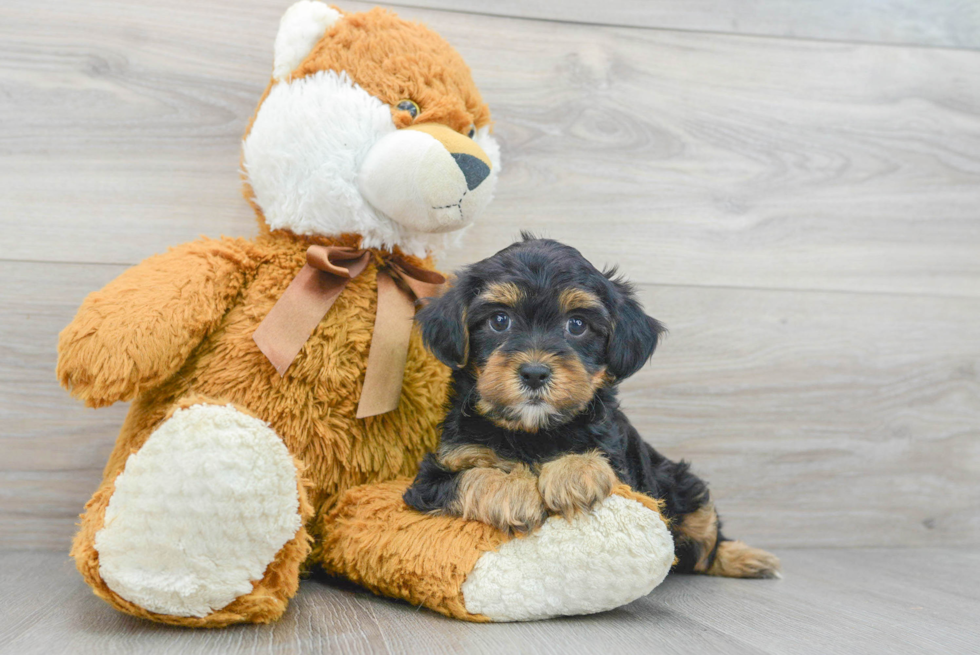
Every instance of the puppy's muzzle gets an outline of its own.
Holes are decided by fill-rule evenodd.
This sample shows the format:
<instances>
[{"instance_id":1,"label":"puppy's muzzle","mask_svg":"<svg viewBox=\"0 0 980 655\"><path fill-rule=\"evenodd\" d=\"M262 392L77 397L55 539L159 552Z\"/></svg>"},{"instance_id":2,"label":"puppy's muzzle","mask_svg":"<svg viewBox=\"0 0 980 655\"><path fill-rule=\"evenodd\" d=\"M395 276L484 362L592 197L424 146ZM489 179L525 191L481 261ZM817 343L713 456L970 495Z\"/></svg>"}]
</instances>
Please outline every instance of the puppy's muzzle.
<instances>
[{"instance_id":1,"label":"puppy's muzzle","mask_svg":"<svg viewBox=\"0 0 980 655\"><path fill-rule=\"evenodd\" d=\"M436 233L457 230L471 223L487 205L492 193L492 165L489 157L476 142L444 125L436 123L426 123L407 127L384 136L368 151L358 174L359 191L371 205L399 224L420 232Z\"/></svg>"},{"instance_id":2,"label":"puppy's muzzle","mask_svg":"<svg viewBox=\"0 0 980 655\"><path fill-rule=\"evenodd\" d=\"M552 376L552 369L546 364L535 362L521 364L518 369L518 373L521 379L522 385L530 390L535 391L546 385Z\"/></svg>"}]
</instances>

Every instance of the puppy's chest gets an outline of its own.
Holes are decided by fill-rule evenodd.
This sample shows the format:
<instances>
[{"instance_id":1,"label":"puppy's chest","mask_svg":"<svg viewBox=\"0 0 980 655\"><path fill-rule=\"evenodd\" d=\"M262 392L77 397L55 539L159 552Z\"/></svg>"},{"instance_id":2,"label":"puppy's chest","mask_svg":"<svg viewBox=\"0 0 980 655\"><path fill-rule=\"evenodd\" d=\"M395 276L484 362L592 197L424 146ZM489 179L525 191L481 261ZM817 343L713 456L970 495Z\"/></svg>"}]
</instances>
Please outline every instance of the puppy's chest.
<instances>
[{"instance_id":1,"label":"puppy's chest","mask_svg":"<svg viewBox=\"0 0 980 655\"><path fill-rule=\"evenodd\" d=\"M581 454L597 449L605 451L604 443L588 434L576 433L538 433L522 435L516 438L511 435L488 439L483 444L492 450L502 459L521 462L530 466L539 465L567 454Z\"/></svg>"}]
</instances>

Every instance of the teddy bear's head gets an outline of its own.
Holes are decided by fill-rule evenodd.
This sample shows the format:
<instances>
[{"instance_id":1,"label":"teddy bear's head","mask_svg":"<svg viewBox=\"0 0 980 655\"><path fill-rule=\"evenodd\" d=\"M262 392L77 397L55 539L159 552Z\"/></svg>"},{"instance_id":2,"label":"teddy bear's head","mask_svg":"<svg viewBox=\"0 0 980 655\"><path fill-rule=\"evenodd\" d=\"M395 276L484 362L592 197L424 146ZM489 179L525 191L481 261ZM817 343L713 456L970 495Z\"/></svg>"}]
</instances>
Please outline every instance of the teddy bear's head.
<instances>
[{"instance_id":1,"label":"teddy bear's head","mask_svg":"<svg viewBox=\"0 0 980 655\"><path fill-rule=\"evenodd\" d=\"M268 227L305 235L360 234L362 247L398 248L419 256L441 248L479 215L491 198L499 170L499 148L490 133L490 115L461 57L437 33L378 8L362 14L345 14L318 1L302 0L285 11L276 39L273 78L244 137L242 163L247 196Z\"/></svg>"}]
</instances>

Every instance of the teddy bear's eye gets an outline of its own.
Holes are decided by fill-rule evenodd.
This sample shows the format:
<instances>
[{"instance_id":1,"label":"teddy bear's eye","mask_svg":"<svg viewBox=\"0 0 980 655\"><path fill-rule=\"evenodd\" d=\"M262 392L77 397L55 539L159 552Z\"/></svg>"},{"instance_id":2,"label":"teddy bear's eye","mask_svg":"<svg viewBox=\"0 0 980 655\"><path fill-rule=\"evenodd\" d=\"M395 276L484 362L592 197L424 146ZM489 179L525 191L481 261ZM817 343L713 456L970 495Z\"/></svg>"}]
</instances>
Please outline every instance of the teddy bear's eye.
<instances>
[{"instance_id":1,"label":"teddy bear's eye","mask_svg":"<svg viewBox=\"0 0 980 655\"><path fill-rule=\"evenodd\" d=\"M420 112L419 105L410 99L406 99L398 102L396 106L396 109L409 112L413 119L417 117Z\"/></svg>"},{"instance_id":2,"label":"teddy bear's eye","mask_svg":"<svg viewBox=\"0 0 980 655\"><path fill-rule=\"evenodd\" d=\"M471 124L468 130L467 136L472 139L475 135L476 132L475 125Z\"/></svg>"}]
</instances>

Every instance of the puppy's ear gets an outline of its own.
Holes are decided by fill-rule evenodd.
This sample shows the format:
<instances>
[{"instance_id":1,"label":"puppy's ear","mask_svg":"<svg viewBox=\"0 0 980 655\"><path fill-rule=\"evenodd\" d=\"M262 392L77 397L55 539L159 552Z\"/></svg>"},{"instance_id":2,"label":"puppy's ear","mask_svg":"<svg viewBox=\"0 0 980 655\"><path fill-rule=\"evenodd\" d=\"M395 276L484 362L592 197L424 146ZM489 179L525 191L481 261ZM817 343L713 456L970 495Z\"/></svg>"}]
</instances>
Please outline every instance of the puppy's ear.
<instances>
[{"instance_id":1,"label":"puppy's ear","mask_svg":"<svg viewBox=\"0 0 980 655\"><path fill-rule=\"evenodd\" d=\"M430 301L416 314L415 321L420 327L422 337L426 347L442 362L453 369L461 369L467 364L469 353L469 333L467 325L468 286L461 276L442 295Z\"/></svg>"},{"instance_id":2,"label":"puppy's ear","mask_svg":"<svg viewBox=\"0 0 980 655\"><path fill-rule=\"evenodd\" d=\"M614 278L615 270L605 273L615 287L618 303L613 313L615 323L608 340L607 353L608 371L620 381L632 375L645 365L655 351L661 336L667 330L660 322L646 314L636 298L632 286L623 280Z\"/></svg>"}]
</instances>

